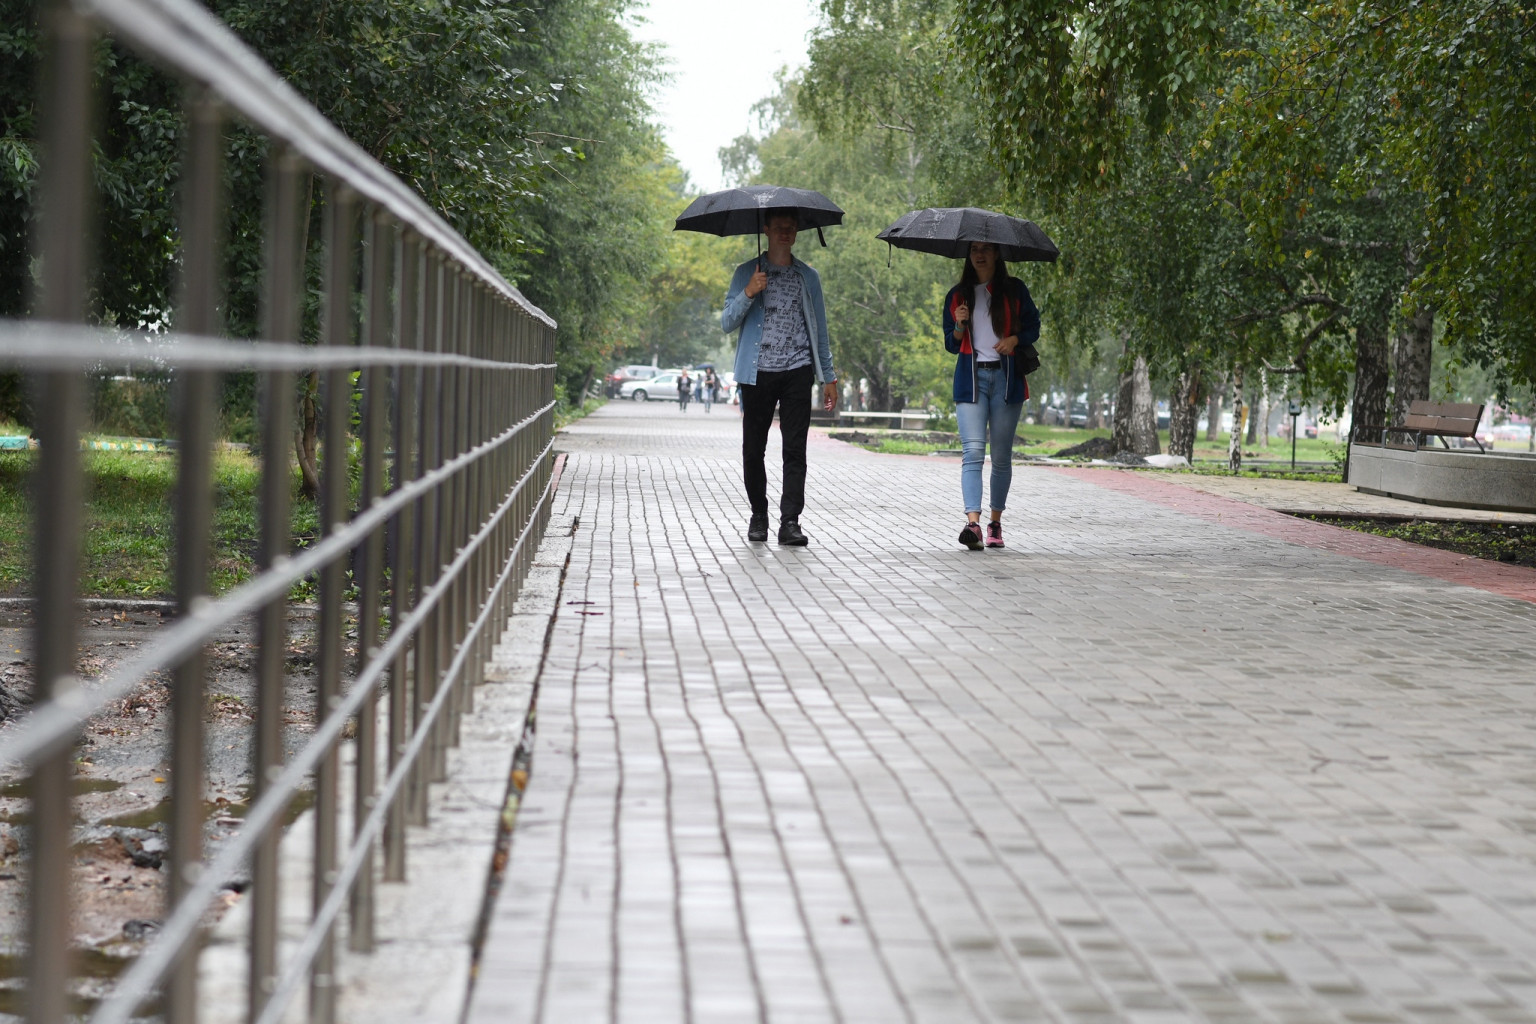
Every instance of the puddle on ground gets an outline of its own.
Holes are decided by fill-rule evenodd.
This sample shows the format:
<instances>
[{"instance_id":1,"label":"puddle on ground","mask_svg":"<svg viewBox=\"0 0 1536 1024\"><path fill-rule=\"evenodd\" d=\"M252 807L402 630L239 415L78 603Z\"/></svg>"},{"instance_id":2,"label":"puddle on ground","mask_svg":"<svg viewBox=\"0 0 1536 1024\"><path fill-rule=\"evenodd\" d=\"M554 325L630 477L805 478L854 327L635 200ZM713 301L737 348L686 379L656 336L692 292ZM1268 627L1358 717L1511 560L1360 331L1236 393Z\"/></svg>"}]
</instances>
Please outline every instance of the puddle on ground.
<instances>
[{"instance_id":1,"label":"puddle on ground","mask_svg":"<svg viewBox=\"0 0 1536 1024\"><path fill-rule=\"evenodd\" d=\"M117 955L94 949L76 949L71 951L71 979L80 982L107 982L115 980L135 961L136 957ZM24 986L0 985L0 1013L22 1017L28 1012L25 986L27 962L25 955L7 953L0 955L0 982L22 981ZM95 996L71 994L69 1012L74 1015L84 1016L94 1012L100 1000Z\"/></svg>"},{"instance_id":2,"label":"puddle on ground","mask_svg":"<svg viewBox=\"0 0 1536 1024\"><path fill-rule=\"evenodd\" d=\"M115 780L83 776L73 776L71 780L71 792L74 797L90 793L111 792L122 788L125 784ZM26 779L0 787L0 798L26 798L30 796Z\"/></svg>"},{"instance_id":3,"label":"puddle on ground","mask_svg":"<svg viewBox=\"0 0 1536 1024\"><path fill-rule=\"evenodd\" d=\"M112 827L150 829L169 821L171 810L171 800L167 798L154 805L137 811L102 819L100 824ZM215 817L243 818L249 810L249 803L243 798L236 802L203 801L204 818L210 820ZM303 789L295 794L283 816L281 824L285 827L293 823L300 815L313 806L315 797L313 789Z\"/></svg>"}]
</instances>

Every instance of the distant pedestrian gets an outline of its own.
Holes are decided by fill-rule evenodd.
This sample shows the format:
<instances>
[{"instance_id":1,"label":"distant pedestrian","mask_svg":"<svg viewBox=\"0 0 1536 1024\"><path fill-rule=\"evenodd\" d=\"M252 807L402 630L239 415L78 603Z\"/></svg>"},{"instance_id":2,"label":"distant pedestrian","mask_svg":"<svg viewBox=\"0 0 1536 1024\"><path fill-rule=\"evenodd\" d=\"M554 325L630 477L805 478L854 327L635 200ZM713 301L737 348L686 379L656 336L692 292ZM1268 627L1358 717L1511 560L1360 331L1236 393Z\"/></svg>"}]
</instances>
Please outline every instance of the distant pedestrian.
<instances>
[{"instance_id":1,"label":"distant pedestrian","mask_svg":"<svg viewBox=\"0 0 1536 1024\"><path fill-rule=\"evenodd\" d=\"M958 538L970 550L1004 546L1001 523L1011 483L1013 441L1028 389L1019 349L1033 345L1039 336L1040 322L1037 308L1022 280L1011 277L995 245L972 241L959 283L946 294L942 313L946 350L958 356L953 379L953 395L962 448L961 485L967 521ZM982 494L982 469L988 437L991 444L990 520L984 537L980 521Z\"/></svg>"},{"instance_id":2,"label":"distant pedestrian","mask_svg":"<svg viewBox=\"0 0 1536 1024\"><path fill-rule=\"evenodd\" d=\"M813 385L820 382L822 406L829 411L836 407L838 389L833 368L820 276L791 253L799 229L796 210L768 210L763 223L768 245L766 256L741 264L734 273L720 321L725 332L739 331L734 371L739 390L743 423L743 476L751 511L748 541L766 541L768 522L765 457L768 437L777 408L782 444L783 474L778 543L799 547L809 542L798 521L804 505L807 444Z\"/></svg>"},{"instance_id":3,"label":"distant pedestrian","mask_svg":"<svg viewBox=\"0 0 1536 1024\"><path fill-rule=\"evenodd\" d=\"M679 375L677 383L678 401L681 412L686 412L687 407L692 391L692 384L691 380L685 371Z\"/></svg>"},{"instance_id":4,"label":"distant pedestrian","mask_svg":"<svg viewBox=\"0 0 1536 1024\"><path fill-rule=\"evenodd\" d=\"M704 374L701 389L702 400L706 413L711 411L712 405L716 399L716 392L718 388L718 381L712 368L707 368Z\"/></svg>"}]
</instances>

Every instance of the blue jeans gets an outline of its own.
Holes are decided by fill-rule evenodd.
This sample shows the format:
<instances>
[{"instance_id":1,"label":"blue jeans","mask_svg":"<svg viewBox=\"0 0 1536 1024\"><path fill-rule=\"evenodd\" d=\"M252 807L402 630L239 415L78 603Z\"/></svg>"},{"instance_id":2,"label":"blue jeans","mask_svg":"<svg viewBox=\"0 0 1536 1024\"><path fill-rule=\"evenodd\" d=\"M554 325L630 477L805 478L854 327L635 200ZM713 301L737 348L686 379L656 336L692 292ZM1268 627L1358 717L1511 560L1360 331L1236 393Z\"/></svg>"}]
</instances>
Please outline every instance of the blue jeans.
<instances>
[{"instance_id":1,"label":"blue jeans","mask_svg":"<svg viewBox=\"0 0 1536 1024\"><path fill-rule=\"evenodd\" d=\"M962 449L961 484L966 513L981 512L982 470L987 440L990 432L992 452L991 488L991 509L1000 512L1004 510L1012 476L1011 454L1017 426L1024 403L1009 405L1004 402L1005 382L1001 369L981 367L977 369L978 402L955 404Z\"/></svg>"}]
</instances>

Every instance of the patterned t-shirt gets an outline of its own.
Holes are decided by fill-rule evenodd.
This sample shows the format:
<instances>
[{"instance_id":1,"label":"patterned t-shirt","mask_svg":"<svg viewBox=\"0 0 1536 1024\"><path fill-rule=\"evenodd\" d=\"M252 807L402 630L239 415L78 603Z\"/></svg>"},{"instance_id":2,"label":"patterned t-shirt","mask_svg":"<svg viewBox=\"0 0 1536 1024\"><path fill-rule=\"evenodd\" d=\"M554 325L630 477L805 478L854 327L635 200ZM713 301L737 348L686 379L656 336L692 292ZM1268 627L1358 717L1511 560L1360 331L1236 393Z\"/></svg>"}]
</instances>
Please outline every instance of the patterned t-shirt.
<instances>
[{"instance_id":1,"label":"patterned t-shirt","mask_svg":"<svg viewBox=\"0 0 1536 1024\"><path fill-rule=\"evenodd\" d=\"M802 287L799 273L791 266L781 266L771 263L764 263L768 281L764 294L765 316L758 360L758 371L778 372L811 365L811 342L802 303Z\"/></svg>"}]
</instances>

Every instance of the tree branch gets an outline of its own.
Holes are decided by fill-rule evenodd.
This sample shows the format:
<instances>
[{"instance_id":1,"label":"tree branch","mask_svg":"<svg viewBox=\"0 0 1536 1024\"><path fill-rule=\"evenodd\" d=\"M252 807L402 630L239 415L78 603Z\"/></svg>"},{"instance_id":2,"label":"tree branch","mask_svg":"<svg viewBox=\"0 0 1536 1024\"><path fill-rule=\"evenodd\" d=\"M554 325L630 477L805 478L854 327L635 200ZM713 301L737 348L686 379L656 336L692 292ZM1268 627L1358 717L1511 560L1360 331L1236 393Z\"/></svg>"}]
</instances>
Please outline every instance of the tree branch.
<instances>
[{"instance_id":1,"label":"tree branch","mask_svg":"<svg viewBox=\"0 0 1536 1024\"><path fill-rule=\"evenodd\" d=\"M1258 322L1277 318L1313 306L1323 306L1336 312L1347 311L1347 307L1329 295L1322 293L1306 293L1295 297L1293 301L1272 310L1253 310L1229 319L1228 324L1235 328Z\"/></svg>"},{"instance_id":2,"label":"tree branch","mask_svg":"<svg viewBox=\"0 0 1536 1024\"><path fill-rule=\"evenodd\" d=\"M1332 313L1314 326L1304 337L1291 365L1287 367L1277 367L1270 364L1267 360L1263 360L1265 368L1270 372L1280 374L1291 374L1304 373L1310 348L1321 335L1347 312L1347 307L1337 304Z\"/></svg>"},{"instance_id":3,"label":"tree branch","mask_svg":"<svg viewBox=\"0 0 1536 1024\"><path fill-rule=\"evenodd\" d=\"M1292 234L1293 238L1299 241L1313 241L1334 248L1364 252L1389 252L1398 249L1398 243L1383 241L1355 241L1324 235L1314 235Z\"/></svg>"}]
</instances>

